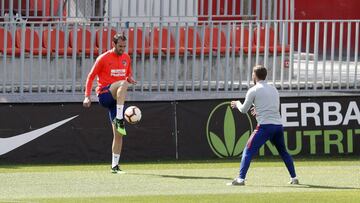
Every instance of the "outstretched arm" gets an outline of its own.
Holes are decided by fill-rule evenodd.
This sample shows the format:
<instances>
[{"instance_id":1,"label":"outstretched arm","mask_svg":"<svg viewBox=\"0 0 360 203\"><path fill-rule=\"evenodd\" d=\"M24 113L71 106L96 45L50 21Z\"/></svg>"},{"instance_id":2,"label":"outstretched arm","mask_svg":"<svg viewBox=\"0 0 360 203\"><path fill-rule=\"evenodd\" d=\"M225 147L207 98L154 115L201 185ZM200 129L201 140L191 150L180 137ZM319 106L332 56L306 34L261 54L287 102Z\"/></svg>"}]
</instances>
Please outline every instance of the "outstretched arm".
<instances>
[{"instance_id":1,"label":"outstretched arm","mask_svg":"<svg viewBox=\"0 0 360 203\"><path fill-rule=\"evenodd\" d=\"M248 109L249 110L253 103L255 98L255 92L251 90L249 90L246 95L245 100L243 104L238 100L236 101L232 101L231 103L231 107L234 108L238 108L241 113L247 113Z\"/></svg>"},{"instance_id":2,"label":"outstretched arm","mask_svg":"<svg viewBox=\"0 0 360 203\"><path fill-rule=\"evenodd\" d=\"M130 56L129 59L128 58L130 66L129 67L127 76L126 81L131 84L136 85L137 83L137 81L133 78L132 73L132 69L130 61L131 62Z\"/></svg>"}]
</instances>

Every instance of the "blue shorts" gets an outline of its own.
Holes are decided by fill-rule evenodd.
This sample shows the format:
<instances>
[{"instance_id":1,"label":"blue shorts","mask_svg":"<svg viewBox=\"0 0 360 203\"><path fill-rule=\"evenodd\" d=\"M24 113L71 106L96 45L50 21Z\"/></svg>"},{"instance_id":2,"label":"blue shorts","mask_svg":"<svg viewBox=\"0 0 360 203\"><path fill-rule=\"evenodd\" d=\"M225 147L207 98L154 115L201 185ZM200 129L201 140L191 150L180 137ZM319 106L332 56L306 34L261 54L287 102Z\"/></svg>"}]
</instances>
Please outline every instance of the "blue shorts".
<instances>
[{"instance_id":1,"label":"blue shorts","mask_svg":"<svg viewBox=\"0 0 360 203\"><path fill-rule=\"evenodd\" d=\"M109 117L111 122L115 119L116 115L116 106L117 102L113 97L110 91L110 85L108 85L100 90L100 94L98 96L99 102L101 105L109 110Z\"/></svg>"}]
</instances>

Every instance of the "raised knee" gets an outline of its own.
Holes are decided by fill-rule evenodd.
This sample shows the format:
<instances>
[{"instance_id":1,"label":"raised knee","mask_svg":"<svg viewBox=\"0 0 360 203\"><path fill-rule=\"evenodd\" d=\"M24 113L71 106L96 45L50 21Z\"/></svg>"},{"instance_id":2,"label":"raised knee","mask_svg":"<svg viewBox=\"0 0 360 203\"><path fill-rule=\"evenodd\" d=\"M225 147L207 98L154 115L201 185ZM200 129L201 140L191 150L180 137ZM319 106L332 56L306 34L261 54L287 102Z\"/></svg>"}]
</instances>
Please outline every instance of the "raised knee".
<instances>
[{"instance_id":1,"label":"raised knee","mask_svg":"<svg viewBox=\"0 0 360 203\"><path fill-rule=\"evenodd\" d=\"M127 90L127 89L129 85L127 81L122 81L119 85L117 89L117 91L118 93L122 91Z\"/></svg>"},{"instance_id":2,"label":"raised knee","mask_svg":"<svg viewBox=\"0 0 360 203\"><path fill-rule=\"evenodd\" d=\"M129 85L130 84L126 81L122 81L118 89L127 89Z\"/></svg>"}]
</instances>

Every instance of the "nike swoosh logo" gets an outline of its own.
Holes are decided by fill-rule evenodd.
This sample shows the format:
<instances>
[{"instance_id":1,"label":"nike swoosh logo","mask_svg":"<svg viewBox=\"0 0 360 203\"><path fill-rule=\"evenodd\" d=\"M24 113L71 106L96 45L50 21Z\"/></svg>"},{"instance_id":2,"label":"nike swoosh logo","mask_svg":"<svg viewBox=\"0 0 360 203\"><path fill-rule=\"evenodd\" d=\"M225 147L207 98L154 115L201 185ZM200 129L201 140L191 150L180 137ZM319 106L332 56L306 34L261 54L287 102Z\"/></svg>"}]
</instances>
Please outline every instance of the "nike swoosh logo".
<instances>
[{"instance_id":1,"label":"nike swoosh logo","mask_svg":"<svg viewBox=\"0 0 360 203\"><path fill-rule=\"evenodd\" d=\"M58 122L44 127L39 129L22 134L13 136L13 137L4 138L0 138L0 156L13 150L37 138L58 127L64 124L77 117L78 115L66 119Z\"/></svg>"}]
</instances>

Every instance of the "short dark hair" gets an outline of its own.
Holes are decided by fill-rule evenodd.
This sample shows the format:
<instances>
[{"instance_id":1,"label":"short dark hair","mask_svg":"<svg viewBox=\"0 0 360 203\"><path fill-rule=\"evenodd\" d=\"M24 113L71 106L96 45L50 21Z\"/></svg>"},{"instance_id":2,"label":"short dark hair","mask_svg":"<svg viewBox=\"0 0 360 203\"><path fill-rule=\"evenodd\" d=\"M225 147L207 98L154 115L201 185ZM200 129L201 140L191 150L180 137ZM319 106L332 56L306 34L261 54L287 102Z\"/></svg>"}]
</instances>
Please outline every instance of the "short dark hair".
<instances>
[{"instance_id":1,"label":"short dark hair","mask_svg":"<svg viewBox=\"0 0 360 203\"><path fill-rule=\"evenodd\" d=\"M126 35L124 34L126 33L118 33L113 36L113 41L116 45L119 39L123 41L126 41L127 39Z\"/></svg>"},{"instance_id":2,"label":"short dark hair","mask_svg":"<svg viewBox=\"0 0 360 203\"><path fill-rule=\"evenodd\" d=\"M258 79L261 80L265 80L267 75L267 69L262 65L256 65L255 67L254 65L253 71Z\"/></svg>"}]
</instances>

